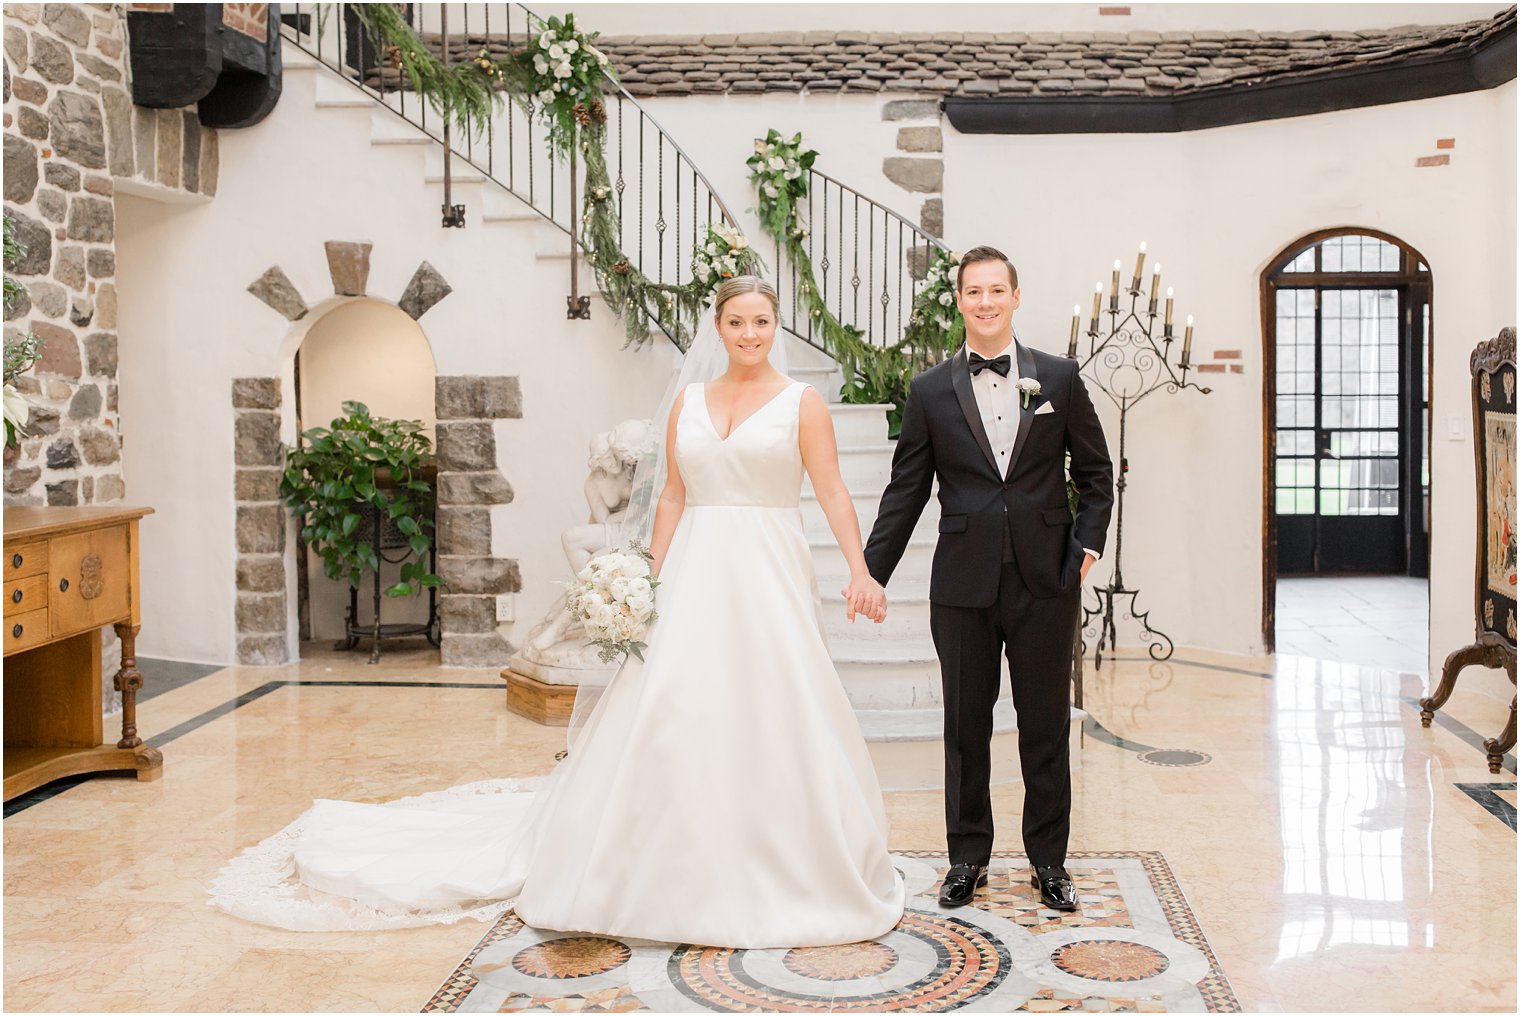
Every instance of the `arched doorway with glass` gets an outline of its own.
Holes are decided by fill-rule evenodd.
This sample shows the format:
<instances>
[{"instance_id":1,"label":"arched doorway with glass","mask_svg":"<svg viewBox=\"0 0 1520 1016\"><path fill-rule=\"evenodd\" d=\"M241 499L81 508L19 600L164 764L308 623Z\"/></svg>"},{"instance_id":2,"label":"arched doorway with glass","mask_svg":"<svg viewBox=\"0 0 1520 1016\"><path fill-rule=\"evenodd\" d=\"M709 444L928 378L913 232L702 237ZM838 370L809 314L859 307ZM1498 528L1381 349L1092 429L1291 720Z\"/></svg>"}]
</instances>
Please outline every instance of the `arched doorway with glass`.
<instances>
[{"instance_id":1,"label":"arched doorway with glass","mask_svg":"<svg viewBox=\"0 0 1520 1016\"><path fill-rule=\"evenodd\" d=\"M1292 652L1423 670L1428 623L1429 511L1429 376L1432 318L1431 269L1420 254L1398 238L1375 230L1350 228L1316 232L1285 247L1263 273L1265 460L1263 632L1268 651Z\"/></svg>"}]
</instances>

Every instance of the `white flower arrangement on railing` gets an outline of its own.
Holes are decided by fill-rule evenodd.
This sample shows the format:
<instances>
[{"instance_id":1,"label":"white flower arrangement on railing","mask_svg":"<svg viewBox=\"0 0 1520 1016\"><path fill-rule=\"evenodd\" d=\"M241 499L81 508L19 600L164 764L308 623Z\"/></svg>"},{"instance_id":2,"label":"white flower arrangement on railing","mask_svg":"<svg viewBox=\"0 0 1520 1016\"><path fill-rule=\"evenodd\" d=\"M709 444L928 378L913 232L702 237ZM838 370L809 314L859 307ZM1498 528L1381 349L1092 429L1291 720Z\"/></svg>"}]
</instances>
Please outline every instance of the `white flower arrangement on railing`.
<instances>
[{"instance_id":1,"label":"white flower arrangement on railing","mask_svg":"<svg viewBox=\"0 0 1520 1016\"><path fill-rule=\"evenodd\" d=\"M773 128L769 130L765 138L755 140L753 153L746 161L759 194L758 217L769 233L780 236L790 231L792 236L798 238L807 235L802 223L793 221L793 207L797 201L806 196L808 183L806 175L818 154L814 149L803 150L800 132L787 139Z\"/></svg>"},{"instance_id":2,"label":"white flower arrangement on railing","mask_svg":"<svg viewBox=\"0 0 1520 1016\"><path fill-rule=\"evenodd\" d=\"M605 121L605 108L601 99L604 74L610 73L609 59L591 43L600 33L582 33L576 28L574 14L566 14L563 20L552 16L542 23L543 27L516 56L518 69L523 76L523 95L530 96L538 105L536 112L549 128L551 144L566 154L573 148L580 128Z\"/></svg>"},{"instance_id":3,"label":"white flower arrangement on railing","mask_svg":"<svg viewBox=\"0 0 1520 1016\"><path fill-rule=\"evenodd\" d=\"M955 299L956 274L961 254L947 249L936 249L934 258L925 271L924 287L915 299L909 325L931 325L946 333L956 324L957 314Z\"/></svg>"},{"instance_id":4,"label":"white flower arrangement on railing","mask_svg":"<svg viewBox=\"0 0 1520 1016\"><path fill-rule=\"evenodd\" d=\"M723 280L742 275L756 274L761 265L758 255L737 228L710 224L706 241L695 248L691 265L693 274L698 283L705 287L704 304Z\"/></svg>"}]
</instances>

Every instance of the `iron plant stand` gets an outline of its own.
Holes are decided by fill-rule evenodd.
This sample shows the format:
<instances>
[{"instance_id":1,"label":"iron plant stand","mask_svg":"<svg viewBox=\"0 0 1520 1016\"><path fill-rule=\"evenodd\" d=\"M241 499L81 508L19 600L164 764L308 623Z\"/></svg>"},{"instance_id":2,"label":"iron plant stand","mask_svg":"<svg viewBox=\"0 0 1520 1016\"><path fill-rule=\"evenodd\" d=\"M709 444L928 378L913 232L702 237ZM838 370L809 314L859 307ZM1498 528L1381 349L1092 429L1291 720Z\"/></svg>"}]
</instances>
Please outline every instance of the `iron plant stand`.
<instances>
[{"instance_id":1,"label":"iron plant stand","mask_svg":"<svg viewBox=\"0 0 1520 1016\"><path fill-rule=\"evenodd\" d=\"M351 651L364 639L372 640L369 664L379 663L382 640L409 638L421 635L435 648L441 645L436 587L428 587L428 617L425 623L381 623L383 598L381 573L378 566L372 573L373 614L370 622L360 623L358 613L358 586L349 587L350 598L345 623L345 638L333 647L339 651ZM364 512L371 527L373 543L381 566L402 562L412 553L408 539L372 505L364 505ZM429 549L429 571L437 573L437 546L435 541ZM386 549L402 549L402 554L397 558L386 557Z\"/></svg>"},{"instance_id":2,"label":"iron plant stand","mask_svg":"<svg viewBox=\"0 0 1520 1016\"><path fill-rule=\"evenodd\" d=\"M1089 349L1079 368L1119 410L1119 468L1116 480L1115 537L1112 575L1107 585L1093 589L1096 599L1093 607L1083 606L1082 633L1096 639L1094 664L1101 667L1105 648L1111 651L1117 646L1117 620L1137 621L1152 660L1170 659L1174 648L1173 639L1149 623L1148 612L1137 609L1139 589L1126 586L1122 570L1124 508L1129 466L1127 459L1127 419L1129 411L1152 392L1164 389L1172 393L1191 388L1208 395L1211 389L1186 380L1190 365L1191 325L1178 366L1174 369L1168 358L1173 340L1168 297L1168 313L1160 345L1153 336L1156 319L1156 279L1153 283L1148 311L1140 312L1140 274L1138 265L1134 281L1128 291L1131 304L1128 312L1121 315L1117 285L1109 297L1107 335L1100 333L1097 299L1087 336ZM1080 658L1088 648L1088 638L1081 639L1076 673L1078 696L1081 688ZM1070 357L1076 358L1078 320L1074 320ZM1121 610L1116 605L1127 599L1127 607Z\"/></svg>"}]
</instances>

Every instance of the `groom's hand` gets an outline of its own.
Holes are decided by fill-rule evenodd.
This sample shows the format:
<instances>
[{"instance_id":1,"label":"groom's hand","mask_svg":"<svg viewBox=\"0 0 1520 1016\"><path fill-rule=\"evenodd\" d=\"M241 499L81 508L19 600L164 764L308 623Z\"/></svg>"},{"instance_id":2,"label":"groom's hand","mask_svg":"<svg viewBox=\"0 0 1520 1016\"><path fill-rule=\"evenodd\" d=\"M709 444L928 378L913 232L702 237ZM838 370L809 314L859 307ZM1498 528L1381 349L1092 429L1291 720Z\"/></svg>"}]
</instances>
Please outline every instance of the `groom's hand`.
<instances>
[{"instance_id":1,"label":"groom's hand","mask_svg":"<svg viewBox=\"0 0 1520 1016\"><path fill-rule=\"evenodd\" d=\"M1084 560L1080 572L1080 578L1079 582L1085 582L1090 569L1097 559L1097 556L1087 551L1084 555Z\"/></svg>"},{"instance_id":2,"label":"groom's hand","mask_svg":"<svg viewBox=\"0 0 1520 1016\"><path fill-rule=\"evenodd\" d=\"M886 615L885 591L882 586L868 575L853 577L848 585L841 590L841 595L846 601L847 619L853 624L857 613L865 615L877 623L882 623Z\"/></svg>"}]
</instances>

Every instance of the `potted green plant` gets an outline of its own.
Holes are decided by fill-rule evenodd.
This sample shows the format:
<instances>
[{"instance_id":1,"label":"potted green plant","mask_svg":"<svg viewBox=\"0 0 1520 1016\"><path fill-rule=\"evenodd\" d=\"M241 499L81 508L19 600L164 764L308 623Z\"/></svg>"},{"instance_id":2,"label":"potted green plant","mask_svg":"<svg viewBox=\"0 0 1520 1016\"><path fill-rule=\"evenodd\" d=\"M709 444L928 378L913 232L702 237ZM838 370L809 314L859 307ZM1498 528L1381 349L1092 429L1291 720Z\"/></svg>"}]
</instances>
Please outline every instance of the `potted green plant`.
<instances>
[{"instance_id":1,"label":"potted green plant","mask_svg":"<svg viewBox=\"0 0 1520 1016\"><path fill-rule=\"evenodd\" d=\"M362 402L344 401L343 414L329 425L304 431L301 444L287 449L280 492L302 522L301 538L321 556L326 576L358 588L363 569L379 570L380 560L370 527L362 525L369 510L377 511L407 538L415 559L402 562L399 580L384 591L389 596L407 596L441 584L439 577L428 570L426 560L433 541L436 467L431 446L420 421L374 417Z\"/></svg>"}]
</instances>

